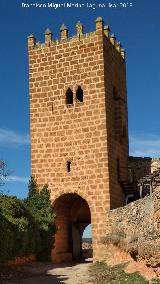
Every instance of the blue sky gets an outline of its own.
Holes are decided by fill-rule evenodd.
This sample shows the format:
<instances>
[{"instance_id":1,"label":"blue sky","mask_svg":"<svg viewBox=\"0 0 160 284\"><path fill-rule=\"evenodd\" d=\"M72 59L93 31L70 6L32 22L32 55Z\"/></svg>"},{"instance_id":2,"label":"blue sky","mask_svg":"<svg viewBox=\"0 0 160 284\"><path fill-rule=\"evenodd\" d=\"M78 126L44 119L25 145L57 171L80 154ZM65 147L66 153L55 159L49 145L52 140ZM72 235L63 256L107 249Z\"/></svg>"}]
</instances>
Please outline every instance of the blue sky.
<instances>
[{"instance_id":1,"label":"blue sky","mask_svg":"<svg viewBox=\"0 0 160 284\"><path fill-rule=\"evenodd\" d=\"M22 198L26 196L27 192L27 182L30 175L30 155L29 132L29 111L28 78L27 36L32 33L36 36L37 41L44 42L44 29L49 28L52 30L54 39L59 38L59 28L63 22L69 29L69 36L75 35L75 24L79 19L84 25L84 32L95 30L95 19L99 16L103 17L105 24L109 25L112 31L125 48L127 55L127 79L128 101L129 120L130 154L136 156L149 156L156 157L160 156L160 135L159 118L160 90L159 86L160 78L160 57L159 53L160 43L159 29L160 23L160 0L144 0L122 1L122 3L128 3L126 8L120 8L120 0L110 1L113 4L119 4L117 8L108 8L109 0L93 0L88 2L92 4L92 8L87 8L87 0L77 2L76 0L67 2L85 4L83 8L59 8L55 9L51 8L23 8L21 3L30 4L41 3L46 4L51 2L45 0L43 1L28 0L24 1L16 0L0 0L0 34L1 38L0 51L0 96L1 100L0 109L0 158L6 160L10 174L9 180L3 188L10 193ZM105 4L106 8L98 8L99 3ZM67 3L66 0L54 2L57 3Z\"/></svg>"}]
</instances>

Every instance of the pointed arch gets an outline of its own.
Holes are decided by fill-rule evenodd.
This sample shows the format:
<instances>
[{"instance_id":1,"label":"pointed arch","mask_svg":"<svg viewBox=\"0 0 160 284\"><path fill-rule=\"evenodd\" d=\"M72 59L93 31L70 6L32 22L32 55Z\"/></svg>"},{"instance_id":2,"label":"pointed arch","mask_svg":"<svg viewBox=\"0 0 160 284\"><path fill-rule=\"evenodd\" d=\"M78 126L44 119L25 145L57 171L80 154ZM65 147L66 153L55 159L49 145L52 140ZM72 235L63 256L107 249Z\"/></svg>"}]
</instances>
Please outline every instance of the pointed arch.
<instances>
[{"instance_id":1,"label":"pointed arch","mask_svg":"<svg viewBox=\"0 0 160 284\"><path fill-rule=\"evenodd\" d=\"M66 92L66 104L68 105L72 105L73 103L73 93L71 89L72 88L68 88Z\"/></svg>"},{"instance_id":2,"label":"pointed arch","mask_svg":"<svg viewBox=\"0 0 160 284\"><path fill-rule=\"evenodd\" d=\"M83 88L82 90L81 86L78 86L76 93L76 100L80 102L83 102Z\"/></svg>"}]
</instances>

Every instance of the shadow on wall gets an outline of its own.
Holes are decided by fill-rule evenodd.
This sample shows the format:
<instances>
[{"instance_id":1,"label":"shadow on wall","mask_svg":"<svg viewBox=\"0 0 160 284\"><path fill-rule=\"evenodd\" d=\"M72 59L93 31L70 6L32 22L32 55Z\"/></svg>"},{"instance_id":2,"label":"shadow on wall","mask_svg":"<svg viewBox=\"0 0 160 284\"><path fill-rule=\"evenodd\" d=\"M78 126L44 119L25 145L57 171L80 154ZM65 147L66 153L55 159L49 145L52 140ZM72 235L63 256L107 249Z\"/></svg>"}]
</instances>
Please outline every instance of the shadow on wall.
<instances>
[{"instance_id":1,"label":"shadow on wall","mask_svg":"<svg viewBox=\"0 0 160 284\"><path fill-rule=\"evenodd\" d=\"M134 173L135 182L136 181L137 181L147 175L151 174L151 168L152 162L152 158L146 157L142 158L144 157L137 157L129 156L128 159L128 164L129 168L133 169Z\"/></svg>"}]
</instances>

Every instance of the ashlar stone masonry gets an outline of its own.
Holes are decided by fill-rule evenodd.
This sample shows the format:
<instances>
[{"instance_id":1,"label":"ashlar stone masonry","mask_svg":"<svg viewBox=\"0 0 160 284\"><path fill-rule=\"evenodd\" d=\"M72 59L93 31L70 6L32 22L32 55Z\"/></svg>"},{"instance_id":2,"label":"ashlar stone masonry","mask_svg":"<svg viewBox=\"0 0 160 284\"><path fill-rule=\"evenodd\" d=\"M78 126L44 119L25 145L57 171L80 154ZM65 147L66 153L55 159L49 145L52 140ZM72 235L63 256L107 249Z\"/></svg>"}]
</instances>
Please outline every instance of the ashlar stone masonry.
<instances>
[{"instance_id":1,"label":"ashlar stone masonry","mask_svg":"<svg viewBox=\"0 0 160 284\"><path fill-rule=\"evenodd\" d=\"M123 176L127 176L128 137L125 54L124 50L116 39L115 35L110 34L109 26L104 26L103 20L99 16L96 20L95 31L85 34L83 30L83 26L79 21L76 25L76 35L71 38L68 37L68 28L63 24L60 29L60 40L54 40L51 30L47 29L45 33L45 43L39 44L33 35L28 36L29 68L30 110L31 151L32 175L36 178L39 185L48 183L51 193L51 197L57 216L58 231L56 236L55 247L52 253L52 260L58 262L81 257L81 236L86 226L92 223L93 251L93 260L98 260L103 257L103 248L99 238L105 233L106 215L107 210L124 205L124 196L123 191L118 181L119 167Z\"/></svg>"}]
</instances>

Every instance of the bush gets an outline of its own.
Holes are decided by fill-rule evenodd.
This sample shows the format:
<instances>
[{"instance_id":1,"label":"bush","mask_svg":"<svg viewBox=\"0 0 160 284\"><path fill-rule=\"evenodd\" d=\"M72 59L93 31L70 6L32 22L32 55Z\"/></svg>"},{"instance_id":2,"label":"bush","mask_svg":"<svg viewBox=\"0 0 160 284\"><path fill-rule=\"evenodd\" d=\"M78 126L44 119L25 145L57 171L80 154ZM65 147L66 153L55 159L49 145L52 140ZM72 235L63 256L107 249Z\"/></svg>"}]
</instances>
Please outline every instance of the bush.
<instances>
[{"instance_id":1,"label":"bush","mask_svg":"<svg viewBox=\"0 0 160 284\"><path fill-rule=\"evenodd\" d=\"M0 195L0 262L4 262L13 258L17 256L24 256L32 254L40 255L46 253L44 254L48 254L53 246L54 240L54 234L56 230L54 222L54 215L52 207L50 200L50 193L46 184L41 191L38 191L37 185L35 180L31 177L29 184L29 192L28 197L25 201L19 200L15 197Z\"/></svg>"},{"instance_id":2,"label":"bush","mask_svg":"<svg viewBox=\"0 0 160 284\"><path fill-rule=\"evenodd\" d=\"M27 209L22 201L19 200L15 197L4 196L0 196L0 229L1 227L0 234L0 262L6 261L14 257L19 256L27 255L38 252L40 248L40 232L38 224L35 221L33 217Z\"/></svg>"}]
</instances>

